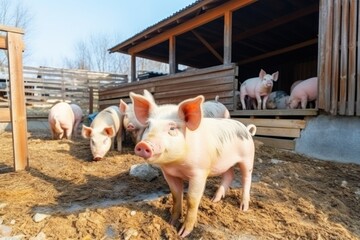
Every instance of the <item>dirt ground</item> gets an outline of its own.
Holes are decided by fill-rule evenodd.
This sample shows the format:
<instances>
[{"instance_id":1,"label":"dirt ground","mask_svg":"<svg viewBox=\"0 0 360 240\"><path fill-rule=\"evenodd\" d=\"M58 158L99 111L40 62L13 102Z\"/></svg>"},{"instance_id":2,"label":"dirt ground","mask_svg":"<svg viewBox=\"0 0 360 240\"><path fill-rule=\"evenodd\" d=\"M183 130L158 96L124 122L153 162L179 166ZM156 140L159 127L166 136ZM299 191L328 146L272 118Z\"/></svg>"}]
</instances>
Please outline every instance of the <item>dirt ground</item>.
<instances>
[{"instance_id":1,"label":"dirt ground","mask_svg":"<svg viewBox=\"0 0 360 240\"><path fill-rule=\"evenodd\" d=\"M130 166L145 162L134 155L132 146L128 144L123 155L111 150L103 161L92 162L88 141L80 138L59 141L51 140L48 132L29 133L29 140L28 144L30 167L28 171L13 172L12 147L11 133L5 132L0 137L0 234L17 237L34 240L51 239L180 239L177 235L180 223L175 227L168 224L172 202L168 187L162 175L149 183L129 175ZM241 195L238 171L235 186L220 203L212 203L211 199L221 178L209 178L199 209L197 226L187 239L252 239L360 239L360 165L316 160L287 151L261 146L256 151L250 207L250 211L244 212L239 211L239 200ZM33 217L44 213L46 218L36 223Z\"/></svg>"}]
</instances>

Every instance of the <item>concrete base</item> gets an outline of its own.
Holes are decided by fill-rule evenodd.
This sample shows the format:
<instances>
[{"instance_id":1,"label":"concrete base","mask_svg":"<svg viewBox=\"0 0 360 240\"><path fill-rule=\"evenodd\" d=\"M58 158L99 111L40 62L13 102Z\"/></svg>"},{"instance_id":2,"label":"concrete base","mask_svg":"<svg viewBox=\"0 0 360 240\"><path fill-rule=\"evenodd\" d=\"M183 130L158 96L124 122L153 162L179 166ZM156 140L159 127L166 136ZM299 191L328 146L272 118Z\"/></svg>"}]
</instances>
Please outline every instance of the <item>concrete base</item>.
<instances>
[{"instance_id":1,"label":"concrete base","mask_svg":"<svg viewBox=\"0 0 360 240\"><path fill-rule=\"evenodd\" d=\"M295 151L302 154L324 160L330 160L339 162L354 163L360 164L360 117L338 117L321 115L308 121L306 128L302 132L300 138L296 139Z\"/></svg>"}]
</instances>

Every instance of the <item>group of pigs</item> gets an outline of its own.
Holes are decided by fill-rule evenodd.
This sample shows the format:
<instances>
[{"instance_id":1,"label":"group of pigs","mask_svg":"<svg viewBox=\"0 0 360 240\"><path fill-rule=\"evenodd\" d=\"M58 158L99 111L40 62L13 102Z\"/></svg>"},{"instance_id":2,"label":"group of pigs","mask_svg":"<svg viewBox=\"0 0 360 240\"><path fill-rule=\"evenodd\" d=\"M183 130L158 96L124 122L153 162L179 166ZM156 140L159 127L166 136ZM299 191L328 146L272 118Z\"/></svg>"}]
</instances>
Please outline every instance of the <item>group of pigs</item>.
<instances>
[{"instance_id":1,"label":"group of pigs","mask_svg":"<svg viewBox=\"0 0 360 240\"><path fill-rule=\"evenodd\" d=\"M305 80L299 80L293 83L290 90L290 96L284 91L272 91L273 87L273 82L277 82L279 75L278 71L272 74L267 74L262 68L259 74L259 76L245 80L240 86L240 90L237 95L239 96L242 110L251 109L294 109L298 108L305 109L309 102L317 101L318 81L317 77L313 77Z\"/></svg>"},{"instance_id":2,"label":"group of pigs","mask_svg":"<svg viewBox=\"0 0 360 240\"><path fill-rule=\"evenodd\" d=\"M184 237L191 233L197 221L197 215L199 204L205 188L207 177L212 176L222 175L222 181L212 199L213 202L219 202L224 196L234 178L234 168L236 164L240 169L242 177L242 198L240 202L240 210L245 211L249 209L250 191L255 151L254 141L252 137L256 131L256 126L251 123L247 126L236 120L231 119L227 108L216 99L209 101L205 101L202 95L184 100L178 104L164 104L158 105L149 91L145 90L143 94L129 93L131 103L126 103L121 99L119 106L111 106L98 113L89 127L82 125L82 136L90 139L90 145L94 160L99 160L103 158L116 138L117 150L121 151L122 133L129 133L135 144L134 153L143 158L150 164L157 166L161 169L165 179L169 186L173 199L173 206L169 223L173 225L182 217L183 199L184 192L183 181L189 182L187 193L187 211L182 225L178 232L179 236ZM59 103L50 110L49 117L49 123L53 136L57 138L64 137L70 138L72 131L76 129L75 109L68 104ZM64 131L59 130L58 126L62 127ZM66 108L69 113L64 113Z\"/></svg>"}]
</instances>

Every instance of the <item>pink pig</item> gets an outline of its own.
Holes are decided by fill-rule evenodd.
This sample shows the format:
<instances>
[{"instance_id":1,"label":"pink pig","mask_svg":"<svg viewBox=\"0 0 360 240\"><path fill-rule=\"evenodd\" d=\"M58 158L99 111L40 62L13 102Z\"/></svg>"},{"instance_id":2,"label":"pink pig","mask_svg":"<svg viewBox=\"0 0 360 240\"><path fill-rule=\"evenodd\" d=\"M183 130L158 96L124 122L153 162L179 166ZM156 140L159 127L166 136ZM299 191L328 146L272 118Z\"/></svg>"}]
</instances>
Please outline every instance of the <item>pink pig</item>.
<instances>
[{"instance_id":1,"label":"pink pig","mask_svg":"<svg viewBox=\"0 0 360 240\"><path fill-rule=\"evenodd\" d=\"M313 101L317 99L318 85L318 79L317 77L313 77L302 81L295 86L292 91L290 95L288 104L289 108L293 109L298 108L300 103L302 109L306 109L307 104L309 101Z\"/></svg>"},{"instance_id":2,"label":"pink pig","mask_svg":"<svg viewBox=\"0 0 360 240\"><path fill-rule=\"evenodd\" d=\"M140 123L147 126L142 139L135 147L135 154L160 167L173 195L173 206L170 223L174 224L182 215L183 192L183 181L189 181L189 186L187 196L187 212L185 220L178 233L182 238L191 233L197 220L198 207L205 188L206 181L208 176L222 175L222 181L212 200L216 202L223 198L233 179L234 175L233 167L236 163L241 168L243 188L240 209L245 212L249 208L250 192L255 148L252 137L255 133L256 127L252 124L246 127L240 122L235 120L222 118L204 118L202 110L204 97L200 96L182 101L177 105L162 105L158 106L141 95L130 93L134 108L135 115Z\"/></svg>"},{"instance_id":3,"label":"pink pig","mask_svg":"<svg viewBox=\"0 0 360 240\"><path fill-rule=\"evenodd\" d=\"M230 114L228 110L225 105L218 101L219 97L220 96L216 96L215 99L216 100L208 101L204 102L203 107L203 113L204 117L219 118L230 118Z\"/></svg>"},{"instance_id":4,"label":"pink pig","mask_svg":"<svg viewBox=\"0 0 360 240\"><path fill-rule=\"evenodd\" d=\"M278 71L272 74L273 75L267 74L262 68L259 74L259 77L251 78L246 80L241 84L240 91L240 100L242 105L242 109L244 110L246 109L245 100L245 96L248 96L257 100L257 109L261 111L261 106L262 104L262 109L266 109L266 102L269 96L269 95L272 91L273 85L273 81L277 81L278 79L279 72ZM263 97L263 100L260 98Z\"/></svg>"},{"instance_id":5,"label":"pink pig","mask_svg":"<svg viewBox=\"0 0 360 240\"><path fill-rule=\"evenodd\" d=\"M87 139L90 139L90 145L92 154L95 161L101 160L111 148L114 149L114 143L116 137L117 149L119 151L121 151L121 137L118 133L122 123L118 106L110 106L99 112L94 119L89 127L82 125L82 136Z\"/></svg>"},{"instance_id":6,"label":"pink pig","mask_svg":"<svg viewBox=\"0 0 360 240\"><path fill-rule=\"evenodd\" d=\"M73 111L74 115L74 120L73 131L73 135L76 137L78 134L78 128L80 123L81 123L83 115L83 112L81 108L76 104L70 104L71 107Z\"/></svg>"},{"instance_id":7,"label":"pink pig","mask_svg":"<svg viewBox=\"0 0 360 240\"><path fill-rule=\"evenodd\" d=\"M65 102L61 102L56 104L50 109L48 117L48 122L50 130L52 135L52 139L61 139L64 137L70 140L73 129L74 121L74 114L71 107L68 103Z\"/></svg>"}]
</instances>

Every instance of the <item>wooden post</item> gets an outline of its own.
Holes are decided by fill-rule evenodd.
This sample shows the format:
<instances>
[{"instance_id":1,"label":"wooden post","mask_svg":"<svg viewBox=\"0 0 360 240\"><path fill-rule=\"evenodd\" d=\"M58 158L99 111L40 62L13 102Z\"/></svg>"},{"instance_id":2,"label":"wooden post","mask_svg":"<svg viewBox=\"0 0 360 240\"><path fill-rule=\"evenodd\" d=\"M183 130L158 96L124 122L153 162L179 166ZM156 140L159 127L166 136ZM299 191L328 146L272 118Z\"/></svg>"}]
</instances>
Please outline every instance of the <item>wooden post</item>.
<instances>
[{"instance_id":1,"label":"wooden post","mask_svg":"<svg viewBox=\"0 0 360 240\"><path fill-rule=\"evenodd\" d=\"M230 64L232 60L232 55L231 57L232 51L232 12L230 11L226 11L224 17L224 51L223 64Z\"/></svg>"},{"instance_id":2,"label":"wooden post","mask_svg":"<svg viewBox=\"0 0 360 240\"><path fill-rule=\"evenodd\" d=\"M175 74L177 71L176 52L176 40L175 36L171 36L169 39L169 73L171 74Z\"/></svg>"},{"instance_id":3,"label":"wooden post","mask_svg":"<svg viewBox=\"0 0 360 240\"><path fill-rule=\"evenodd\" d=\"M92 114L93 112L93 97L94 99L93 91L93 87L90 87L89 90L89 114Z\"/></svg>"},{"instance_id":4,"label":"wooden post","mask_svg":"<svg viewBox=\"0 0 360 240\"><path fill-rule=\"evenodd\" d=\"M9 73L10 81L10 105L12 128L13 139L13 143L14 165L15 171L28 169L29 165L28 153L27 134L27 123L25 101L25 97L23 75L22 54L24 46L22 39L22 34L12 32L8 32L7 36L8 48Z\"/></svg>"}]
</instances>

